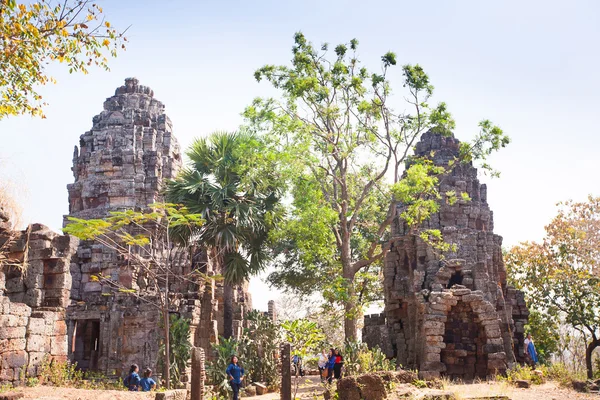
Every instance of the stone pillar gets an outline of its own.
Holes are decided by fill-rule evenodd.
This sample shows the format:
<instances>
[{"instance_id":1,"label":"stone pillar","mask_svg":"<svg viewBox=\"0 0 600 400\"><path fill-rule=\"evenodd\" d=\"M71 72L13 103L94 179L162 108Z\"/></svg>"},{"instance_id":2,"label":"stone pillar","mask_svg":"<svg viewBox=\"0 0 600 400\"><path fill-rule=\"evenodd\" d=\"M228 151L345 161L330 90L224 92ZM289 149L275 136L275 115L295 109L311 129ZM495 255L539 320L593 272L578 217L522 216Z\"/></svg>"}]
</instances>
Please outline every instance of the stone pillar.
<instances>
[{"instance_id":1,"label":"stone pillar","mask_svg":"<svg viewBox=\"0 0 600 400\"><path fill-rule=\"evenodd\" d=\"M280 400L292 400L292 392L291 369L291 345L288 343L286 343L281 346L281 379Z\"/></svg>"},{"instance_id":2,"label":"stone pillar","mask_svg":"<svg viewBox=\"0 0 600 400\"><path fill-rule=\"evenodd\" d=\"M74 320L68 320L67 323L67 337L68 335L67 353L68 359L72 362L74 362L73 343L75 336L76 321Z\"/></svg>"},{"instance_id":3,"label":"stone pillar","mask_svg":"<svg viewBox=\"0 0 600 400\"><path fill-rule=\"evenodd\" d=\"M268 315L271 320L271 321L275 323L277 320L277 313L275 301L271 300L268 303Z\"/></svg>"},{"instance_id":4,"label":"stone pillar","mask_svg":"<svg viewBox=\"0 0 600 400\"><path fill-rule=\"evenodd\" d=\"M205 354L203 349L195 346L192 350L191 391L191 400L203 400L204 398L205 368Z\"/></svg>"}]
</instances>

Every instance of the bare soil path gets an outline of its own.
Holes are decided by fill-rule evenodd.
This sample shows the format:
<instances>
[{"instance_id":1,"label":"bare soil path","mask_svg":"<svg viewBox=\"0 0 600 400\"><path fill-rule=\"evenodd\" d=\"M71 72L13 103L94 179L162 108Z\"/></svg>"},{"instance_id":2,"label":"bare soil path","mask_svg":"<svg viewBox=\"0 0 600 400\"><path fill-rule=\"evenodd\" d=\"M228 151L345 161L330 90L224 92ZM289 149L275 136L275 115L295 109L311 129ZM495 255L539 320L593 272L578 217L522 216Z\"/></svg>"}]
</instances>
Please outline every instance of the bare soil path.
<instances>
[{"instance_id":1,"label":"bare soil path","mask_svg":"<svg viewBox=\"0 0 600 400\"><path fill-rule=\"evenodd\" d=\"M600 400L600 396L596 394L588 394L578 393L570 389L559 387L557 383L551 382L525 389L520 389L503 382L488 382L473 384L452 384L445 388L444 391L453 392L462 400L486 396L506 396L512 400ZM29 388L20 388L16 390L24 393L24 399L33 400L145 400L154 399L155 393L145 393L108 390L91 390L68 388L59 388L44 386ZM319 398L324 389L320 382L318 377L303 377L299 383L298 398L305 400ZM395 389L395 393L389 396L388 400L406 400L411 399L418 400L424 396L438 391L426 389L419 389L411 385L398 385ZM270 393L262 396L243 397L244 400L279 400L279 393Z\"/></svg>"}]
</instances>

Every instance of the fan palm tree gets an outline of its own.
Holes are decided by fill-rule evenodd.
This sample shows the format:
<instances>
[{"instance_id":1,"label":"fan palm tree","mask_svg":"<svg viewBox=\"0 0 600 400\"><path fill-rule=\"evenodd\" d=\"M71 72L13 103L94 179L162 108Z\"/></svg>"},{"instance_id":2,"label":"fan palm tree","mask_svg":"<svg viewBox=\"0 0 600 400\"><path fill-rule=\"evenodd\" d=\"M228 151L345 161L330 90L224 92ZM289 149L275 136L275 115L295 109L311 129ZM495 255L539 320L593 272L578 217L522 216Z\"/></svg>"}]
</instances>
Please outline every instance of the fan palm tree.
<instances>
[{"instance_id":1,"label":"fan palm tree","mask_svg":"<svg viewBox=\"0 0 600 400\"><path fill-rule=\"evenodd\" d=\"M233 333L233 288L264 268L268 258L268 235L273 226L273 214L279 202L281 192L274 184L270 173L253 175L248 169L247 161L260 150L260 141L252 134L240 132L216 132L207 137L197 139L186 152L192 163L175 180L168 183L166 196L168 201L184 205L193 213L201 214L205 222L193 236L194 241L206 248L208 252L221 267L224 278L224 337L229 338Z\"/></svg>"}]
</instances>

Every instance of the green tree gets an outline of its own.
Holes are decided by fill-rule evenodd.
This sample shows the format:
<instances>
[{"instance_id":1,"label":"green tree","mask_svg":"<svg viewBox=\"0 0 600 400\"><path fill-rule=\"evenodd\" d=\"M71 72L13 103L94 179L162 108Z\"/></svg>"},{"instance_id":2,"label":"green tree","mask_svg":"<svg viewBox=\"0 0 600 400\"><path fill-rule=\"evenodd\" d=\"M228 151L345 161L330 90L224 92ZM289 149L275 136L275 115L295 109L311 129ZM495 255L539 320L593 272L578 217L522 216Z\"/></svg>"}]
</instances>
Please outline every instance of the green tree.
<instances>
[{"instance_id":1,"label":"green tree","mask_svg":"<svg viewBox=\"0 0 600 400\"><path fill-rule=\"evenodd\" d=\"M269 317L258 311L254 310L248 313L245 317L246 325L238 347L240 352L239 356L243 363L249 382L266 382L268 386L276 386L279 382L278 360L279 348L281 337L279 325L273 322Z\"/></svg>"},{"instance_id":2,"label":"green tree","mask_svg":"<svg viewBox=\"0 0 600 400\"><path fill-rule=\"evenodd\" d=\"M413 174L414 180L402 183L403 170L414 145L425 131L432 130L449 135L455 124L444 102L432 107L427 103L434 90L428 77L420 65L401 66L406 104L396 105L399 109L409 108L410 112L395 112L392 107L394 99L387 72L397 64L396 56L392 51L381 56L381 72L370 72L357 57L358 40L338 45L330 56L327 43L316 49L300 32L294 38L292 65L266 65L255 72L257 81L265 80L279 91L280 99L256 99L244 114L250 129L268 134L270 149L281 157L280 171L284 172L292 186L293 203L287 220L277 240L288 244L285 263L271 279L274 284L319 291L345 307L345 335L347 340L355 340L357 332L357 320L361 312L359 280L357 274L377 274L387 250L386 245L390 224L396 216L396 207L392 200L393 192L408 195L411 204L405 215L417 227L431 212L432 199L438 195L436 186L426 187L431 175L443 172L423 162L413 162L418 171ZM463 146L461 161L484 159L493 151L508 144L508 139L499 128L483 120L480 124L481 130L474 142ZM440 238L439 232L429 232L428 236Z\"/></svg>"},{"instance_id":3,"label":"green tree","mask_svg":"<svg viewBox=\"0 0 600 400\"><path fill-rule=\"evenodd\" d=\"M204 223L200 215L191 213L183 206L171 204L151 204L148 211L137 211L131 210L110 212L109 216L103 219L91 219L87 220L69 217L70 223L62 230L67 234L73 235L83 240L92 240L117 252L126 262L128 267L138 275L137 284L132 287L123 286L118 280L100 273L92 275L91 279L101 282L105 287L115 292L131 295L156 308L163 314L163 354L169 355L169 362L164 363L164 376L168 388L171 383L171 366L177 363L177 358L171 350L170 343L171 333L169 315L171 304L171 286L176 283L197 285L204 283L205 276L196 271L187 271L181 267L180 261L189 255L191 245L180 242L177 246L172 239L176 230L179 235L196 231Z\"/></svg>"},{"instance_id":4,"label":"green tree","mask_svg":"<svg viewBox=\"0 0 600 400\"><path fill-rule=\"evenodd\" d=\"M292 321L286 321L282 322L281 327L283 331L284 340L290 344L292 349L292 355L298 356L301 359L305 359L310 355L320 352L322 346L326 336L316 322L311 321L307 319L297 319ZM299 383L299 369L295 370L295 390L293 396L295 398L298 391Z\"/></svg>"},{"instance_id":5,"label":"green tree","mask_svg":"<svg viewBox=\"0 0 600 400\"><path fill-rule=\"evenodd\" d=\"M526 334L531 333L534 339L536 349L540 362L546 364L550 362L552 355L557 353L559 349L560 334L559 333L559 322L554 318L548 318L547 314L535 309L531 309L529 316L528 323L526 326Z\"/></svg>"},{"instance_id":6,"label":"green tree","mask_svg":"<svg viewBox=\"0 0 600 400\"><path fill-rule=\"evenodd\" d=\"M0 120L11 115L27 114L44 117L42 109L45 104L36 87L56 81L46 73L46 66L53 62L65 63L70 72L81 72L87 75L89 66L95 65L108 70L107 55L116 56L119 49L124 47L124 33L117 30L104 17L103 8L89 0L67 0L55 3L48 0L18 3L14 0L0 0Z\"/></svg>"},{"instance_id":7,"label":"green tree","mask_svg":"<svg viewBox=\"0 0 600 400\"><path fill-rule=\"evenodd\" d=\"M600 251L600 197L590 196L587 202L572 202L559 203L559 213L546 228L546 235L541 243L527 242L514 247L510 251L506 260L508 272L517 288L524 290L530 306L543 312L546 319L553 319L557 324L561 319L582 334L586 342L586 366L588 378L593 378L593 367L592 358L594 350L600 346L600 278L597 273L599 267Z\"/></svg>"},{"instance_id":8,"label":"green tree","mask_svg":"<svg viewBox=\"0 0 600 400\"><path fill-rule=\"evenodd\" d=\"M217 132L205 138L197 139L187 152L192 164L187 168L173 181L169 182L166 195L169 200L185 205L190 211L201 215L206 222L198 230L183 236L207 248L213 261L222 267L224 279L224 338L231 338L233 331L233 287L264 268L269 259L269 233L273 228L277 218L277 207L279 203L280 192L273 168L266 169L260 173L251 168L249 162L259 155L263 146L260 140L252 134L240 132L233 133Z\"/></svg>"}]
</instances>

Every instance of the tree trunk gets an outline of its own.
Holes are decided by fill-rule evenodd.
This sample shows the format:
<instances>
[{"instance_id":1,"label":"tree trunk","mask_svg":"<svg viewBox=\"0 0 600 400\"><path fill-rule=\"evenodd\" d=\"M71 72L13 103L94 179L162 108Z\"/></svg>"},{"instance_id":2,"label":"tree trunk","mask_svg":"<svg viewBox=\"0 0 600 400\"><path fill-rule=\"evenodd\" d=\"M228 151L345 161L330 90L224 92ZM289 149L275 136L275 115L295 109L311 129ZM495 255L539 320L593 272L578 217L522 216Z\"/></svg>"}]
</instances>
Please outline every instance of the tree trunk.
<instances>
[{"instance_id":1,"label":"tree trunk","mask_svg":"<svg viewBox=\"0 0 600 400\"><path fill-rule=\"evenodd\" d=\"M586 350L586 354L585 358L586 360L587 378L589 379L593 379L593 366L592 359L593 353L596 348L600 346L600 340L595 339L591 339L593 340L587 345Z\"/></svg>"},{"instance_id":2,"label":"tree trunk","mask_svg":"<svg viewBox=\"0 0 600 400\"><path fill-rule=\"evenodd\" d=\"M345 312L344 317L344 323L345 341L357 341L357 318L359 314L357 311L356 296L354 288L354 282L355 274L350 270L345 268L344 277L346 279L348 299L344 303Z\"/></svg>"},{"instance_id":3,"label":"tree trunk","mask_svg":"<svg viewBox=\"0 0 600 400\"><path fill-rule=\"evenodd\" d=\"M171 382L170 379L170 365L171 361L170 354L170 320L169 318L168 305L163 311L165 343L165 358L164 375L167 389L170 389Z\"/></svg>"},{"instance_id":4,"label":"tree trunk","mask_svg":"<svg viewBox=\"0 0 600 400\"><path fill-rule=\"evenodd\" d=\"M224 284L224 325L223 334L224 338L231 338L233 335L233 285L226 282Z\"/></svg>"}]
</instances>

